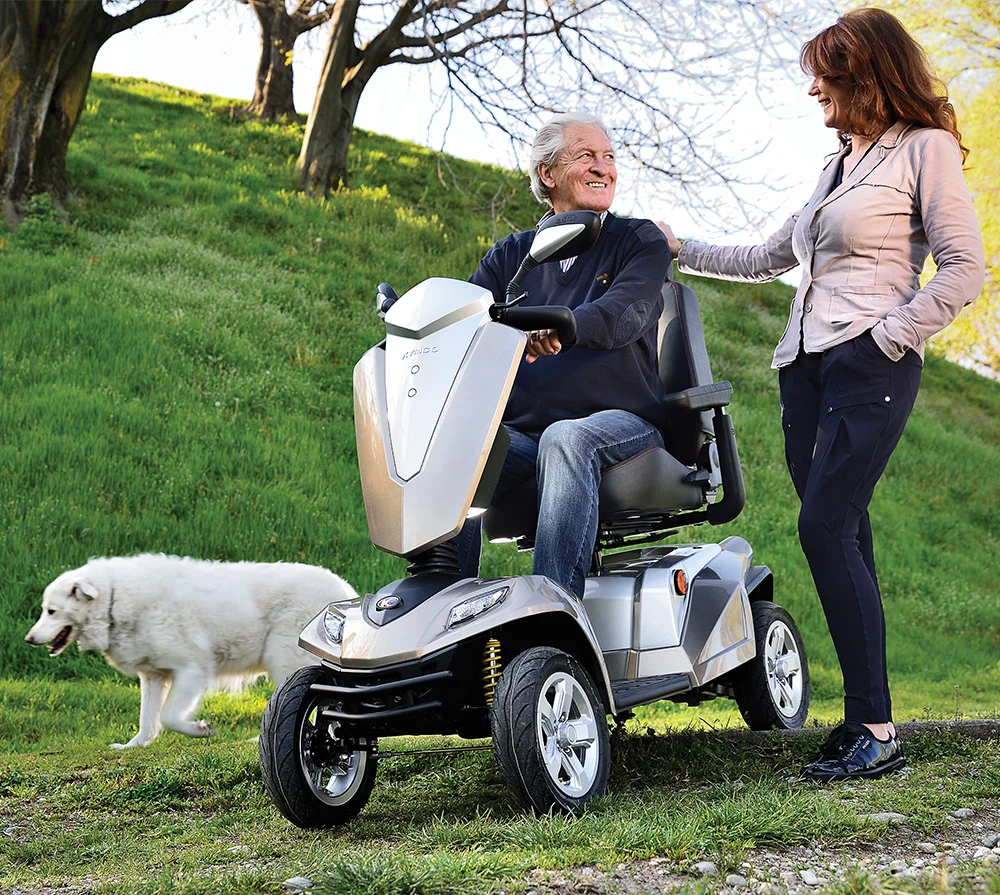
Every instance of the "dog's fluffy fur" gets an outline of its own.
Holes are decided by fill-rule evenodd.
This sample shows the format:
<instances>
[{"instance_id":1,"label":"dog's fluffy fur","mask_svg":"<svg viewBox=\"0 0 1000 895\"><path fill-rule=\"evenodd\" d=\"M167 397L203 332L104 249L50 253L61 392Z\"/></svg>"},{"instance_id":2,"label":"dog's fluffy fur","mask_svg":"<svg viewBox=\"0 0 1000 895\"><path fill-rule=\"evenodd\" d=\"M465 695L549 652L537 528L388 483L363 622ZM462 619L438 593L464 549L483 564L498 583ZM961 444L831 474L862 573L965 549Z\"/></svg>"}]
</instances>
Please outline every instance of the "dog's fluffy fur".
<instances>
[{"instance_id":1,"label":"dog's fluffy fur","mask_svg":"<svg viewBox=\"0 0 1000 895\"><path fill-rule=\"evenodd\" d=\"M303 564L275 563L224 563L148 554L130 557L92 559L85 566L63 573L44 590L42 614L25 638L29 644L46 644L54 657L75 641L81 650L100 650L111 665L126 674L139 676L141 691L140 728L127 744L113 744L117 749L149 744L158 734L161 726L194 737L212 733L204 722L190 720L208 687L225 679L267 673L277 685L298 668L316 662L296 644L301 630L327 603L358 597L350 585L326 569Z\"/></svg>"}]
</instances>

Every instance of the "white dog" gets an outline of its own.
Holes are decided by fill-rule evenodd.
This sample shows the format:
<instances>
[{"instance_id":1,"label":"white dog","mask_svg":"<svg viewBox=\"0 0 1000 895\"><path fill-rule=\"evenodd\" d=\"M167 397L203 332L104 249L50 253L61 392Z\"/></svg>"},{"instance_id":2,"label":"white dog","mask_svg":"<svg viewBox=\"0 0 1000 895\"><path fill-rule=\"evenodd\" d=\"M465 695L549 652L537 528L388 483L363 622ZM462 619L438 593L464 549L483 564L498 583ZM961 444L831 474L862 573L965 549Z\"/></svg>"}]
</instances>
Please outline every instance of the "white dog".
<instances>
[{"instance_id":1,"label":"white dog","mask_svg":"<svg viewBox=\"0 0 1000 895\"><path fill-rule=\"evenodd\" d=\"M224 563L146 554L132 557L91 559L84 567L63 573L45 589L41 617L24 638L30 644L46 644L54 657L76 640L81 650L100 650L111 665L127 675L139 675L141 698L139 733L120 748L148 745L158 735L161 725L189 736L207 736L212 732L204 722L190 720L207 688L219 678L267 673L276 685L300 667L316 661L296 644L301 630L327 603L358 598L352 587L327 569L303 564L275 563Z\"/></svg>"}]
</instances>

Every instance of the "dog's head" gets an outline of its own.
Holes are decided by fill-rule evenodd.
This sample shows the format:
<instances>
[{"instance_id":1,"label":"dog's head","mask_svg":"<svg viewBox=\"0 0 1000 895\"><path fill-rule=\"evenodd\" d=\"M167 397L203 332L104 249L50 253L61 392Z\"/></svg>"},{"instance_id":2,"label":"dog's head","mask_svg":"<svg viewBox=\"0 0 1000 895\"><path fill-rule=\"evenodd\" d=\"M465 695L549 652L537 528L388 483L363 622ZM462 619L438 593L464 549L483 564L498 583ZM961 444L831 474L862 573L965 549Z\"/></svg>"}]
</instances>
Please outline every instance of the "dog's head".
<instances>
[{"instance_id":1,"label":"dog's head","mask_svg":"<svg viewBox=\"0 0 1000 895\"><path fill-rule=\"evenodd\" d=\"M59 654L78 638L86 623L92 606L99 595L99 589L86 575L83 568L62 574L44 590L42 611L39 619L26 635L26 642L33 645L47 645L50 655L54 656Z\"/></svg>"}]
</instances>

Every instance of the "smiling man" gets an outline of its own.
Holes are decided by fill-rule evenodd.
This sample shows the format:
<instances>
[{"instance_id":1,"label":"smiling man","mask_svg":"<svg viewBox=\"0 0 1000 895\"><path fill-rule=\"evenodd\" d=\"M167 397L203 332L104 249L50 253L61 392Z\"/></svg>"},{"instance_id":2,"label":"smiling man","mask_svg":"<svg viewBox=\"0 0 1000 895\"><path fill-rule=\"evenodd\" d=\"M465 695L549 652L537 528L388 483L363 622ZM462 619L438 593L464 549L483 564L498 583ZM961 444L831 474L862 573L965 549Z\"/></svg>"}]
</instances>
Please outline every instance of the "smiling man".
<instances>
[{"instance_id":1,"label":"smiling man","mask_svg":"<svg viewBox=\"0 0 1000 895\"><path fill-rule=\"evenodd\" d=\"M592 559L598 523L598 492L602 470L652 446L662 446L663 388L658 373L656 330L662 307L661 290L669 268L665 237L650 221L618 218L610 213L618 180L611 131L594 115L575 113L554 116L539 129L531 148L529 171L533 195L555 213L586 209L602 214L602 232L595 246L574 259L541 265L523 280L524 306L561 305L572 309L578 330L574 345L561 345L552 331L532 334L502 420L512 439L493 503L516 493L528 480L538 479L538 518L533 569L581 596ZM503 302L506 287L530 249L534 230L505 237L490 250L471 279ZM481 537L479 520L469 520L458 539L463 575L477 575Z\"/></svg>"}]
</instances>

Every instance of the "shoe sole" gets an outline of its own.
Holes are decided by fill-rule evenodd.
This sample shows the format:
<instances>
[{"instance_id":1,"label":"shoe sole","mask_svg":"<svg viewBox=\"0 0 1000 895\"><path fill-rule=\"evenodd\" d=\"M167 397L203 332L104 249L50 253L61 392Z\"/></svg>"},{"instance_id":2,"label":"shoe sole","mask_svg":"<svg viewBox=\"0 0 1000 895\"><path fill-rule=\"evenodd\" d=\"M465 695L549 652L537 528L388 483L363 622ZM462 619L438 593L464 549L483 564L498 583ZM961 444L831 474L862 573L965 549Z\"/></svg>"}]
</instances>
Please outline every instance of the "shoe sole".
<instances>
[{"instance_id":1,"label":"shoe sole","mask_svg":"<svg viewBox=\"0 0 1000 895\"><path fill-rule=\"evenodd\" d=\"M874 779L901 769L906 763L905 755L902 755L893 760L870 770L858 771L854 773L810 774L803 773L802 779L823 783L837 781L846 781L860 779Z\"/></svg>"}]
</instances>

